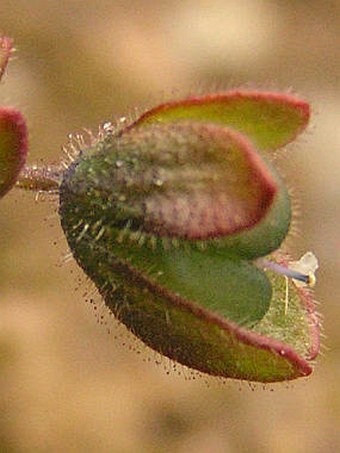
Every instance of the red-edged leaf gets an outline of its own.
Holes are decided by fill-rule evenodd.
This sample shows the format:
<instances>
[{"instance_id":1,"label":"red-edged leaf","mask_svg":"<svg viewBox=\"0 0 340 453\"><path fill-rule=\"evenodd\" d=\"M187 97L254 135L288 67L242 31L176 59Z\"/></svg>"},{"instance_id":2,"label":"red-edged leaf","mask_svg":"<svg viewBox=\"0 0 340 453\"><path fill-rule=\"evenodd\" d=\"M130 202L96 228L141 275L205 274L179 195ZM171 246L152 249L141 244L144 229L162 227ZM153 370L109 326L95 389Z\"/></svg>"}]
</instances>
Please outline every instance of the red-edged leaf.
<instances>
[{"instance_id":1,"label":"red-edged leaf","mask_svg":"<svg viewBox=\"0 0 340 453\"><path fill-rule=\"evenodd\" d=\"M164 286L159 285L134 270L130 264L123 264L121 260L110 258L109 254L103 260L104 252L96 256L96 248L89 247L87 242L88 250L96 264L95 270L89 274L95 281L108 306L118 318L137 336L145 343L163 355L194 369L213 375L237 379L261 382L279 382L307 376L314 370L309 356L312 346L309 338L304 335L308 333L309 319L301 300L290 302L299 313L298 325L292 323L292 319L288 317L286 322L284 315L284 303L274 292L272 302L275 306L274 310L282 313L275 318L269 313L271 334L262 334L250 329L246 329L193 301L187 300L180 295L169 293ZM304 351L296 350L296 342L308 340L303 346ZM281 340L290 335L295 339L292 343ZM110 281L116 281L119 288L110 286ZM301 326L307 331L302 333L298 331Z\"/></svg>"},{"instance_id":2,"label":"red-edged leaf","mask_svg":"<svg viewBox=\"0 0 340 453\"><path fill-rule=\"evenodd\" d=\"M310 115L310 108L308 103L295 96L289 94L268 92L239 90L194 97L162 104L146 112L130 126L132 128L154 123L165 123L182 120L189 120L202 121L210 123L216 123L231 127L245 134L261 149L277 149L292 141L304 130L308 123Z\"/></svg>"},{"instance_id":3,"label":"red-edged leaf","mask_svg":"<svg viewBox=\"0 0 340 453\"><path fill-rule=\"evenodd\" d=\"M289 281L289 306L286 314L284 301L286 288L286 282L283 276L268 274L273 285L273 295L270 309L263 319L251 329L245 329L196 302L184 298L179 294L170 294L165 287L153 282L132 268L131 263L125 264L116 258L111 260L111 266L102 264L101 272L93 266L93 274L102 272L99 288L108 306L123 323L149 346L176 361L209 374L232 378L262 382L275 382L289 380L307 376L313 371L313 360L318 352L319 344L319 324L311 294L304 289L298 289ZM116 271L120 289L110 288L107 283L110 279L108 269ZM98 261L103 264L102 256ZM239 284L243 283L240 277ZM128 302L122 304L121 300Z\"/></svg>"},{"instance_id":4,"label":"red-edged leaf","mask_svg":"<svg viewBox=\"0 0 340 453\"><path fill-rule=\"evenodd\" d=\"M261 220L271 206L277 190L276 182L251 143L239 133L216 125L197 122L182 122L160 125L155 124L147 127L132 129L119 137L112 137L112 142L107 141L105 145L78 166L73 181L75 193L81 191L85 184L75 182L86 180L89 165L93 165L101 173L96 177L94 199L101 191L106 200L110 191L117 200L117 210L114 221L119 223L132 222L135 227L154 235L196 240L229 235L251 227Z\"/></svg>"},{"instance_id":5,"label":"red-edged leaf","mask_svg":"<svg viewBox=\"0 0 340 453\"><path fill-rule=\"evenodd\" d=\"M163 140L164 151L172 150L172 163L177 165L178 159L183 159L184 164L177 166L176 171L163 172L164 182L160 173L161 188L148 195L145 201L145 226L148 231L158 235L192 239L206 239L211 237L224 236L249 228L259 222L271 205L277 189L275 182L251 143L241 134L214 125L183 123L184 124L168 125L151 131L151 143L157 135ZM153 159L159 159L158 164L168 166L168 157L162 153Z\"/></svg>"}]
</instances>

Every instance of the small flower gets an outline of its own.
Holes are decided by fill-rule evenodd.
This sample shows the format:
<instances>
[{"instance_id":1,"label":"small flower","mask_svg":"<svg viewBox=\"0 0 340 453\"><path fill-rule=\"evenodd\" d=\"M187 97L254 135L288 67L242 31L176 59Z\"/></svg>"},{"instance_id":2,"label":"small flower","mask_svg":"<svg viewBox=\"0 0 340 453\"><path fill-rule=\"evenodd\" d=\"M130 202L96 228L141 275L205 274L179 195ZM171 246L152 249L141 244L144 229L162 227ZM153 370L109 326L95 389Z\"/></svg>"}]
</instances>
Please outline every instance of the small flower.
<instances>
[{"instance_id":1,"label":"small flower","mask_svg":"<svg viewBox=\"0 0 340 453\"><path fill-rule=\"evenodd\" d=\"M262 259L257 260L257 264L266 269L270 269L288 278L292 279L297 287L314 287L316 282L316 278L315 273L319 266L318 261L314 254L311 252L307 252L297 261L290 261L288 265L283 265L273 261Z\"/></svg>"},{"instance_id":2,"label":"small flower","mask_svg":"<svg viewBox=\"0 0 340 453\"><path fill-rule=\"evenodd\" d=\"M309 251L302 256L298 261L293 261L289 263L289 269L297 272L304 276L304 278L298 277L293 277L294 282L298 287L305 286L314 287L316 282L316 278L315 273L319 267L318 260L314 254Z\"/></svg>"}]
</instances>

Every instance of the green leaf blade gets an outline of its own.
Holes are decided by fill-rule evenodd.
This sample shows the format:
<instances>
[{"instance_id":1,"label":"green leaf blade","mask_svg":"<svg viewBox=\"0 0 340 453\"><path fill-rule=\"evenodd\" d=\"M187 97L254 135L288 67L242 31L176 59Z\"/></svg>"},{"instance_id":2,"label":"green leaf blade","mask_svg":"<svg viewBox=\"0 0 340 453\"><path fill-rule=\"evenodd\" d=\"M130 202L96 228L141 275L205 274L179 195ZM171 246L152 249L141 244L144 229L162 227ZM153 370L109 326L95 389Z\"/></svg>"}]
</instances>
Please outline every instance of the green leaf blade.
<instances>
[{"instance_id":1,"label":"green leaf blade","mask_svg":"<svg viewBox=\"0 0 340 453\"><path fill-rule=\"evenodd\" d=\"M265 274L250 263L239 259L230 259L227 250L219 254L211 254L197 250L168 247L164 248L163 243L159 242L154 250L147 246L135 247L135 238L128 237L120 244L114 241L114 236L106 241L113 244L111 253L116 257L124 261L147 277L151 281L160 286L170 293L178 295L186 300L199 305L232 321L244 326L251 326L261 320L268 311L272 294L270 283ZM96 249L101 246L97 244Z\"/></svg>"},{"instance_id":2,"label":"green leaf blade","mask_svg":"<svg viewBox=\"0 0 340 453\"><path fill-rule=\"evenodd\" d=\"M155 123L166 123L181 120L188 120L209 122L233 128L243 133L252 140L257 147L264 150L271 150L280 148L293 140L304 130L308 123L310 115L310 109L308 103L290 94L240 90L206 95L162 104L146 112L130 126L130 128L139 127Z\"/></svg>"}]
</instances>

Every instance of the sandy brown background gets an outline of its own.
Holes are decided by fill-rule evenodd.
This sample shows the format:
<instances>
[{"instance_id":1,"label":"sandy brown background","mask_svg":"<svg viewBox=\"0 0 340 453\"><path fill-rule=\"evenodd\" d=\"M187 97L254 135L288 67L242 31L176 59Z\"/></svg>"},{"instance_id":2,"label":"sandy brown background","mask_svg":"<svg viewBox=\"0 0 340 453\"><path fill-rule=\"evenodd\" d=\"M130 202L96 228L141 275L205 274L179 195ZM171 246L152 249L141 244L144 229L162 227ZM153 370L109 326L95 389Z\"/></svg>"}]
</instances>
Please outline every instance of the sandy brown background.
<instances>
[{"instance_id":1,"label":"sandy brown background","mask_svg":"<svg viewBox=\"0 0 340 453\"><path fill-rule=\"evenodd\" d=\"M58 265L67 248L52 205L47 202L35 203L33 195L15 192L0 202L0 451L9 452L265 452L334 452L340 449L340 383L339 276L340 238L339 232L340 98L340 1L181 0L161 1L0 0L0 31L14 37L18 51L1 86L1 103L19 107L28 119L31 149L30 162L58 162L68 133L80 131L84 127L95 129L102 121L152 105L176 94L246 85L284 90L291 87L313 104L313 116L311 128L290 150L282 165L301 203L300 235L291 242L293 255L298 257L307 250L314 250L321 263L316 291L324 317L325 347L314 374L307 380L272 386L273 392L258 386L254 392L246 385L209 379L187 380L188 371L165 373L171 366L164 359L157 367L155 354L146 351L112 322L110 336L96 321L82 294L89 286L78 282L75 264Z\"/></svg>"}]
</instances>

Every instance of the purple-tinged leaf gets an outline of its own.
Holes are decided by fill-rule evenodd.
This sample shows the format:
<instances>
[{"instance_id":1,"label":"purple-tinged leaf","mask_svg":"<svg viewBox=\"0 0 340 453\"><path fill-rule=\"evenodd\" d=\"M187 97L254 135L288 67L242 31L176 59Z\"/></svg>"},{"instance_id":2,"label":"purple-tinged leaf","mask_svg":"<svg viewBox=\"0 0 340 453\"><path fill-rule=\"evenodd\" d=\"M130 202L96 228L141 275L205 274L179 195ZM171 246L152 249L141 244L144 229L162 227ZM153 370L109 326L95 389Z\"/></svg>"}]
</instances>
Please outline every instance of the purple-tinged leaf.
<instances>
[{"instance_id":1,"label":"purple-tinged leaf","mask_svg":"<svg viewBox=\"0 0 340 453\"><path fill-rule=\"evenodd\" d=\"M105 201L109 193L116 201L116 210L112 212L112 221L121 225L127 222L132 223L134 229L139 229L152 235L182 239L201 240L225 236L248 229L260 221L271 207L277 191L277 185L269 170L250 142L239 133L216 125L197 122L181 122L161 125L154 124L147 127L132 129L100 147L100 151L82 159L71 179L73 192L82 199L88 197L89 189L93 186L94 193L93 200L100 194ZM92 165L93 182L86 174Z\"/></svg>"}]
</instances>

